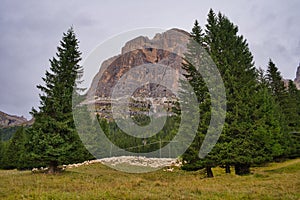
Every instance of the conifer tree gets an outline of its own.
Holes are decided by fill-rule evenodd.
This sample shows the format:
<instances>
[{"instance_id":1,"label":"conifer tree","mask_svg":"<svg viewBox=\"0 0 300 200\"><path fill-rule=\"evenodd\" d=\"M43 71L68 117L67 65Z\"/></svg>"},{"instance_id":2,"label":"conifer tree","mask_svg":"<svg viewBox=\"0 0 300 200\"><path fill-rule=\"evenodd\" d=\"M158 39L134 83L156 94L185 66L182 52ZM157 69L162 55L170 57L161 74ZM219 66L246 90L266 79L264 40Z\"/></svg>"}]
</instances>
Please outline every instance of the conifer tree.
<instances>
[{"instance_id":1,"label":"conifer tree","mask_svg":"<svg viewBox=\"0 0 300 200\"><path fill-rule=\"evenodd\" d=\"M269 89L271 93L275 100L275 101L279 108L278 112L279 114L279 118L281 129L281 135L280 144L284 151L279 157L285 156L289 155L291 151L290 146L291 139L289 133L293 131L297 122L296 116L296 112L295 103L292 96L292 90L293 84L290 89L291 94L290 96L289 91L285 85L282 77L280 72L273 61L270 59L268 64L268 68L266 73L266 77L268 84Z\"/></svg>"},{"instance_id":2,"label":"conifer tree","mask_svg":"<svg viewBox=\"0 0 300 200\"><path fill-rule=\"evenodd\" d=\"M21 156L23 153L25 149L24 150L25 147L24 146L26 139L25 131L23 127L19 127L12 137L8 143L8 147L7 148L4 156L2 157L4 158L3 162L8 170L9 169L19 168L20 165L21 167L20 159L21 161Z\"/></svg>"},{"instance_id":3,"label":"conifer tree","mask_svg":"<svg viewBox=\"0 0 300 200\"><path fill-rule=\"evenodd\" d=\"M49 173L55 173L58 169L58 165L63 164L67 164L71 162L80 162L91 157L82 144L76 131L73 119L72 110L72 99L73 89L77 90L78 79L82 76L83 70L79 63L81 59L81 53L78 46L79 42L76 37L72 27L63 36L60 46L57 49L56 57L53 57L50 61L50 71L47 71L43 80L46 84L36 86L41 90L39 111L32 109L32 114L35 119L35 121L30 131L30 138L28 146L31 158L37 163L42 162L49 166Z\"/></svg>"},{"instance_id":4,"label":"conifer tree","mask_svg":"<svg viewBox=\"0 0 300 200\"><path fill-rule=\"evenodd\" d=\"M226 90L227 104L227 115L223 131L217 143L209 154L203 159L197 158L197 153L207 129L211 114L208 108L211 104L207 89L201 76L197 71L195 66L188 62L183 64L183 68L188 72L185 76L193 87L197 96L200 105L199 109L203 118L200 121L198 133L193 143L183 156L183 159L188 162L182 167L185 169L197 169L206 167L208 175L212 166L220 165L225 167L227 173L230 173L230 165L235 166L236 174L241 175L250 173L250 166L253 164L259 164L270 161L275 157L282 155L285 150L282 143L285 139L282 133L280 122L281 122L280 108L272 94L274 91L269 90L269 77L265 75L263 71L257 71L254 66L253 57L249 49L247 42L243 37L238 35L238 27L233 24L228 18L220 13L216 14L210 9L208 17L204 36L200 27L196 21L192 32L192 36L200 45L206 49L221 73ZM199 47L193 46L189 43L186 58L192 59L199 54Z\"/></svg>"},{"instance_id":5,"label":"conifer tree","mask_svg":"<svg viewBox=\"0 0 300 200\"><path fill-rule=\"evenodd\" d=\"M288 92L286 87L285 87L283 79L280 72L273 61L270 58L268 65L268 67L266 75L269 86L269 88L276 101L280 108L280 112L282 113L281 118L280 120L282 124L281 125L284 132L287 132L289 128L288 127L288 122L286 118L290 113L289 114L288 107L289 107L288 102Z\"/></svg>"},{"instance_id":6,"label":"conifer tree","mask_svg":"<svg viewBox=\"0 0 300 200\"><path fill-rule=\"evenodd\" d=\"M300 155L300 106L299 101L300 103L300 92L292 80L289 80L288 85L288 103L287 112L289 113L287 117L286 115L287 120L288 130L289 131L287 137L289 141L288 140L287 146L288 144L287 153L289 158L292 158L299 157Z\"/></svg>"},{"instance_id":7,"label":"conifer tree","mask_svg":"<svg viewBox=\"0 0 300 200\"><path fill-rule=\"evenodd\" d=\"M287 111L289 114L287 117L288 125L289 129L294 132L296 131L300 131L300 119L299 121L300 113L300 104L299 106L300 98L300 93L296 86L292 80L289 80L288 85L288 104Z\"/></svg>"},{"instance_id":8,"label":"conifer tree","mask_svg":"<svg viewBox=\"0 0 300 200\"><path fill-rule=\"evenodd\" d=\"M258 125L256 116L258 103L260 99L255 97L262 91L257 90L257 79L258 75L255 69L252 55L249 49L247 42L242 36L238 35L238 27L233 24L228 18L220 13L217 16L211 9L208 15L208 19L205 32L205 44L210 55L218 67L223 79L226 90L227 104L227 113L225 125L221 136L218 142L219 144L219 163L229 169L229 165L234 165L236 173L240 175L250 173L250 166L254 163L260 163L269 159L268 154L260 153L261 159L256 159L257 157L254 152L264 152L262 147L253 144L266 136L261 132L257 132ZM260 123L265 124L265 120Z\"/></svg>"},{"instance_id":9,"label":"conifer tree","mask_svg":"<svg viewBox=\"0 0 300 200\"><path fill-rule=\"evenodd\" d=\"M3 168L3 164L4 150L4 145L2 140L0 140L0 168Z\"/></svg>"},{"instance_id":10,"label":"conifer tree","mask_svg":"<svg viewBox=\"0 0 300 200\"><path fill-rule=\"evenodd\" d=\"M253 116L255 117L255 134L261 134L262 136L258 142L258 140L254 143L264 148L258 148L259 151L254 152L256 156L255 158L256 162L260 163L260 159L263 158L262 162L270 161L279 156L283 154L284 150L283 146L281 144L282 136L280 122L280 109L273 96L268 88L268 83L266 77L262 71L261 74L261 78L259 78L259 83L257 89L258 91L255 97L257 100L257 104L255 112Z\"/></svg>"},{"instance_id":11,"label":"conifer tree","mask_svg":"<svg viewBox=\"0 0 300 200\"><path fill-rule=\"evenodd\" d=\"M191 37L190 41L187 46L188 50L185 55L185 59L182 68L186 71L184 75L192 87L195 94L197 98L199 104L199 108L193 110L199 110L200 117L198 130L193 142L187 150L182 157L185 162L182 168L188 170L196 170L201 168L205 168L206 170L207 177L213 177L213 173L211 168L217 165L217 154L215 150L216 148L213 149L213 153L206 155L205 158L199 159L199 150L200 150L204 140L207 133L210 122L211 116L211 100L208 88L202 76L199 71L199 68L204 68L203 64L204 65L207 58L207 53L204 53L204 34L196 19L191 33ZM184 83L181 84L183 89L185 87Z\"/></svg>"}]
</instances>

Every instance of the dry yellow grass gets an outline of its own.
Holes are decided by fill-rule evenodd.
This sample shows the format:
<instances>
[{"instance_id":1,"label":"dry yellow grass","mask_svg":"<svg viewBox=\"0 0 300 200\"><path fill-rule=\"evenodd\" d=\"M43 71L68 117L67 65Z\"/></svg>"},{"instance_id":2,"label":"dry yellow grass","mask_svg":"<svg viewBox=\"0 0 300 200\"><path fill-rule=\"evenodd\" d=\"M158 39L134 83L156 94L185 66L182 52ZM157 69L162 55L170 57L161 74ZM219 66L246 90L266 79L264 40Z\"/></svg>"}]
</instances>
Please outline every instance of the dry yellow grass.
<instances>
[{"instance_id":1,"label":"dry yellow grass","mask_svg":"<svg viewBox=\"0 0 300 200\"><path fill-rule=\"evenodd\" d=\"M203 171L191 172L187 172L177 169L172 172L166 172L162 170L144 174L129 174L114 170L100 164L94 164L73 169L69 169L64 173L55 175L37 174L33 174L29 171L4 170L0 171L0 199L211 199L293 199L297 200L300 199L300 158L282 163L272 163L265 167L252 168L252 174L247 176L225 175L223 169L217 168L213 169L216 178L204 178Z\"/></svg>"}]
</instances>

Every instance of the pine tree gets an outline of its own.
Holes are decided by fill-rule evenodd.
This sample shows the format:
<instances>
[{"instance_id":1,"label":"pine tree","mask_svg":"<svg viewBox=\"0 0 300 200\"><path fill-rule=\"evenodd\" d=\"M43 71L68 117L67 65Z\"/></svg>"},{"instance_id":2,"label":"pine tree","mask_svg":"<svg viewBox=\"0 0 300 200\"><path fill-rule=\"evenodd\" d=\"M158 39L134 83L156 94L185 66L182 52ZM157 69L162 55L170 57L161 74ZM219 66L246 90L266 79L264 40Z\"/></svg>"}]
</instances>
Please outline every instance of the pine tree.
<instances>
[{"instance_id":1,"label":"pine tree","mask_svg":"<svg viewBox=\"0 0 300 200\"><path fill-rule=\"evenodd\" d=\"M266 77L268 84L269 89L275 100L275 101L279 108L278 112L279 114L279 118L281 129L281 135L280 144L284 151L279 157L283 156L287 156L290 152L291 151L290 146L289 148L291 139L289 133L294 130L293 125L293 121L295 121L295 109L291 107L293 103L288 91L287 87L285 87L283 79L280 72L273 61L270 58L268 65L267 74L266 72Z\"/></svg>"},{"instance_id":2,"label":"pine tree","mask_svg":"<svg viewBox=\"0 0 300 200\"><path fill-rule=\"evenodd\" d=\"M6 157L7 148L8 150L8 145L9 141L2 141L1 144L1 150L0 154L1 152L0 163L0 168L3 169L11 169L10 165L9 164L9 160L7 156Z\"/></svg>"},{"instance_id":3,"label":"pine tree","mask_svg":"<svg viewBox=\"0 0 300 200\"><path fill-rule=\"evenodd\" d=\"M197 59L199 55L198 45L201 45L202 41L203 35L201 28L196 20L193 27L190 40L187 46L188 51L185 55L185 59L182 64L182 68L184 69L186 74L183 74L193 88L193 91L197 97L199 102L203 101L203 93L199 90L200 86L205 84L201 77L201 76L197 70L196 66L193 65L191 61L194 61L194 63L197 63L196 59ZM201 144L200 131L198 130L193 142L185 152L182 156L184 163L181 169L188 170L197 170L204 167L199 165L200 160L198 156L198 152L200 148ZM182 89L182 93L186 91L188 86L186 82L181 81L180 83ZM185 103L186 99L181 102ZM186 95L182 94L183 98ZM190 128L189 126L184 129Z\"/></svg>"},{"instance_id":4,"label":"pine tree","mask_svg":"<svg viewBox=\"0 0 300 200\"><path fill-rule=\"evenodd\" d=\"M208 21L205 32L205 44L210 55L218 67L223 79L226 90L227 104L227 116L224 128L221 136L218 142L219 154L219 164L225 166L228 171L230 165L234 165L236 173L240 175L250 173L250 168L251 164L266 161L268 157L265 153L262 158L258 161L254 152L263 151L258 145L252 145L257 141L266 136L257 132L258 124L255 115L259 99L254 97L261 91L257 91L257 75L253 61L253 57L249 49L247 42L243 37L238 35L238 27L233 24L228 18L220 13L217 15L210 9L208 16ZM262 123L266 123L264 120Z\"/></svg>"},{"instance_id":5,"label":"pine tree","mask_svg":"<svg viewBox=\"0 0 300 200\"><path fill-rule=\"evenodd\" d=\"M188 169L197 169L205 167L209 174L211 166L219 165L225 167L227 173L230 173L230 165L235 166L236 174L241 175L250 173L250 166L253 164L259 164L270 161L275 157L282 155L285 150L285 145L281 143L286 139L282 134L281 117L280 113L282 108L277 104L276 99L272 94L274 91L269 90L269 77L264 75L263 71L257 71L254 66L253 57L249 49L247 42L243 37L238 35L238 27L233 24L228 18L220 13L217 15L210 9L208 17L204 36L200 27L196 21L192 33L192 37L206 49L216 64L222 76L226 90L227 104L227 115L223 131L217 143L209 154L203 159L197 158L197 153L207 129L212 112L208 108L211 100L204 82L197 70L197 62L192 63L187 62L182 66L187 72L186 77L194 89L200 104L199 109L202 117L197 135L193 143L183 156L183 159L188 162L182 167ZM199 56L199 48L190 44L188 46L187 60L192 59Z\"/></svg>"},{"instance_id":6,"label":"pine tree","mask_svg":"<svg viewBox=\"0 0 300 200\"><path fill-rule=\"evenodd\" d=\"M2 169L3 168L3 164L4 150L4 144L2 140L0 140L0 168Z\"/></svg>"},{"instance_id":7,"label":"pine tree","mask_svg":"<svg viewBox=\"0 0 300 200\"><path fill-rule=\"evenodd\" d=\"M300 93L296 86L292 80L289 80L288 85L288 97L287 102L288 100L287 112L290 114L287 116L288 126L290 130L290 131L295 132L300 130L300 125L299 116L300 118L299 112L300 114L299 110L300 106L299 105L300 100L299 95Z\"/></svg>"},{"instance_id":8,"label":"pine tree","mask_svg":"<svg viewBox=\"0 0 300 200\"><path fill-rule=\"evenodd\" d=\"M288 109L288 92L286 87L285 87L283 79L280 72L273 61L270 58L268 65L267 73L266 76L269 86L269 88L276 101L280 108L280 111L282 114L280 119L283 131L288 131L288 126L286 118L289 114Z\"/></svg>"},{"instance_id":9,"label":"pine tree","mask_svg":"<svg viewBox=\"0 0 300 200\"><path fill-rule=\"evenodd\" d=\"M6 168L12 169L17 168L21 165L20 161L21 159L21 155L23 154L25 147L24 147L26 139L25 131L23 127L19 127L10 140L8 144L8 146L4 156L4 162L6 166Z\"/></svg>"},{"instance_id":10,"label":"pine tree","mask_svg":"<svg viewBox=\"0 0 300 200\"><path fill-rule=\"evenodd\" d=\"M49 167L49 173L55 173L58 169L58 165L81 161L90 156L86 151L83 146L76 131L73 119L72 110L72 99L73 89L77 89L78 79L82 76L83 70L79 63L81 59L81 53L78 46L79 42L76 37L72 27L67 32L63 34L63 37L55 57L50 60L50 71L46 71L45 78L43 78L45 85L40 85L36 86L43 92L40 95L40 104L39 111L32 109L32 114L35 119L35 122L30 130L31 136L29 143L30 154L31 158L37 162L41 162L46 163Z\"/></svg>"},{"instance_id":11,"label":"pine tree","mask_svg":"<svg viewBox=\"0 0 300 200\"><path fill-rule=\"evenodd\" d=\"M291 158L299 157L300 155L300 120L299 122L300 116L300 103L299 105L300 99L300 92L296 87L296 86L292 80L289 80L288 85L288 102L287 113L290 113L287 117L288 124L287 124L289 128L288 141L289 139L287 151L288 153L288 157Z\"/></svg>"},{"instance_id":12,"label":"pine tree","mask_svg":"<svg viewBox=\"0 0 300 200\"><path fill-rule=\"evenodd\" d=\"M203 68L200 70L207 70L204 65L207 64L207 55L204 51L204 35L201 28L196 20L193 28L191 33L191 37L190 41L187 46L188 50L185 55L185 59L182 68L186 71L184 75L192 87L195 94L197 98L199 104L199 108L193 109L199 111L200 118L198 130L193 142L187 150L182 157L185 162L182 168L188 170L195 170L205 168L206 170L207 177L213 177L213 174L211 168L217 165L216 153L215 149L209 154L204 157L206 158L199 158L199 151L201 148L209 127L211 116L211 100L208 88L202 76L199 71L200 68ZM186 86L182 82L182 88L184 89Z\"/></svg>"},{"instance_id":13,"label":"pine tree","mask_svg":"<svg viewBox=\"0 0 300 200\"><path fill-rule=\"evenodd\" d=\"M280 120L279 107L276 103L275 99L270 92L266 78L263 72L261 72L261 78L259 78L259 83L257 89L257 94L253 97L257 99L257 103L255 111L252 116L255 117L254 132L254 136L258 135L257 139L255 139L253 145L257 145L256 149L258 150L254 152L255 157L254 158L254 163L258 163L258 164L266 162L271 161L275 158L283 154L284 149L281 145L282 136L281 131Z\"/></svg>"},{"instance_id":14,"label":"pine tree","mask_svg":"<svg viewBox=\"0 0 300 200\"><path fill-rule=\"evenodd\" d=\"M273 61L270 58L268 65L268 67L266 77L269 84L269 87L272 93L278 102L282 103L280 101L282 97L285 98L287 94L287 91L284 85L283 79L280 72Z\"/></svg>"}]
</instances>

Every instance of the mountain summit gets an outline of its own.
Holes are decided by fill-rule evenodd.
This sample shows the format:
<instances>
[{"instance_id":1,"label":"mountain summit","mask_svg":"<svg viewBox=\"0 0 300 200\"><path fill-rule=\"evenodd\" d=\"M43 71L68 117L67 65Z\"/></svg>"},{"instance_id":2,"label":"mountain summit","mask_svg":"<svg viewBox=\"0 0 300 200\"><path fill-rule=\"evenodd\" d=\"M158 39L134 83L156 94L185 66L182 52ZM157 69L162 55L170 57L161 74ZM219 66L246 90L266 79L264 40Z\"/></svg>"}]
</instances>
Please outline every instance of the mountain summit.
<instances>
[{"instance_id":1,"label":"mountain summit","mask_svg":"<svg viewBox=\"0 0 300 200\"><path fill-rule=\"evenodd\" d=\"M298 89L300 89L300 62L299 65L297 69L296 76L295 80L294 81Z\"/></svg>"},{"instance_id":2,"label":"mountain summit","mask_svg":"<svg viewBox=\"0 0 300 200\"><path fill-rule=\"evenodd\" d=\"M139 88L135 88L133 94L128 94L133 100L136 108L143 104L146 108L150 104L155 107L155 105L162 105L168 107L170 102L175 101L179 85L179 78L182 74L182 70L181 66L183 61L183 55L186 51L190 34L180 29L170 29L165 32L156 34L151 40L148 37L140 36L129 41L123 46L120 54L108 59L102 63L99 71L94 78L90 87L87 93L87 102L96 104L96 112L100 114L106 113L110 113L111 102L115 100L111 98L115 87L121 81L122 77L126 77L126 84L136 85L139 80L145 78L149 81L140 84ZM169 87L167 87L159 83L162 81L167 82ZM121 88L123 92L126 89L124 85L124 90ZM145 68L136 68L141 66ZM131 72L135 70L132 74Z\"/></svg>"}]
</instances>

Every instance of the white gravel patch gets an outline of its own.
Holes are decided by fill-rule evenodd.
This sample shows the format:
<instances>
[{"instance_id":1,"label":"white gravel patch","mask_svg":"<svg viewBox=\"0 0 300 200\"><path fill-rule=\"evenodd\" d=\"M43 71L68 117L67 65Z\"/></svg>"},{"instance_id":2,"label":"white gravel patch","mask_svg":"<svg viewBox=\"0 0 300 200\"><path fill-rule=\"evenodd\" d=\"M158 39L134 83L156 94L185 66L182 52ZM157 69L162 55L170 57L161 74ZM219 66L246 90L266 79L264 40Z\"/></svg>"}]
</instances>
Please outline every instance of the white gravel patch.
<instances>
[{"instance_id":1,"label":"white gravel patch","mask_svg":"<svg viewBox=\"0 0 300 200\"><path fill-rule=\"evenodd\" d=\"M126 156L121 156L119 157L113 157L100 159L97 161L99 161L104 164L108 164L114 166L121 164L127 164L135 166L141 166L146 167L159 168L169 166L181 166L181 162L178 161L178 159L170 158L148 158L144 157Z\"/></svg>"},{"instance_id":2,"label":"white gravel patch","mask_svg":"<svg viewBox=\"0 0 300 200\"><path fill-rule=\"evenodd\" d=\"M101 163L105 165L110 166L115 169L131 173L143 173L147 172L154 171L161 168L168 167L163 171L167 171L172 172L174 169L174 167L179 167L183 164L180 160L172 158L148 158L140 156L122 156L118 157L113 157L94 160L90 160L80 163L64 165L62 165L61 170L69 169L89 165L95 163ZM42 167L40 168L33 168L32 171L34 173L40 172L44 172L48 170L48 168L44 168Z\"/></svg>"}]
</instances>

